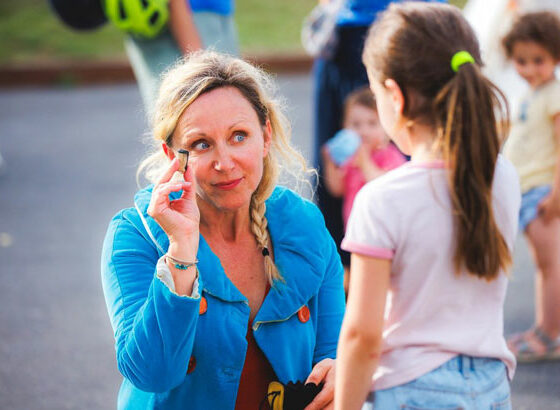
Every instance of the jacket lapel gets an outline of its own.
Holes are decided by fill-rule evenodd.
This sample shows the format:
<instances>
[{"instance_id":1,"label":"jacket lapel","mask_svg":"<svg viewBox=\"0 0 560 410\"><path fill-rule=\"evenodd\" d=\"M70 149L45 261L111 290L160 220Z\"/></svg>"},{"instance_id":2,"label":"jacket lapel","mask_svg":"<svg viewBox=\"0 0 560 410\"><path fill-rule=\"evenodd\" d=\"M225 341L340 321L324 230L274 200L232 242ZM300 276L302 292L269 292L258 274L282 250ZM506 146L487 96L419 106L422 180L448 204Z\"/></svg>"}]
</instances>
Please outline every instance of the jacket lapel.
<instances>
[{"instance_id":1,"label":"jacket lapel","mask_svg":"<svg viewBox=\"0 0 560 410\"><path fill-rule=\"evenodd\" d=\"M302 227L301 222L309 220L306 207L302 206L303 200L287 189L278 187L267 201L267 208L266 215L268 222L268 226L274 249L275 262L285 282L277 281L268 294L255 318L254 322L268 322L285 320L294 314L317 293L323 278L321 266L325 263L322 258L316 238L316 232L313 226Z\"/></svg>"}]
</instances>

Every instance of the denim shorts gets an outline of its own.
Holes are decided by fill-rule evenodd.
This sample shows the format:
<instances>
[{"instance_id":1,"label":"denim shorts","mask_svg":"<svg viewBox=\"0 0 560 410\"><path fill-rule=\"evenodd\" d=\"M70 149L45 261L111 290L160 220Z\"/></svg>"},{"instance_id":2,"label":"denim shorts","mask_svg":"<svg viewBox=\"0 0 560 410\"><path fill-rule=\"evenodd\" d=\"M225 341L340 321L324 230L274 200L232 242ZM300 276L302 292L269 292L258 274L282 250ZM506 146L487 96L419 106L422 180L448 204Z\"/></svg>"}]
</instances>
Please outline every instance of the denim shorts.
<instances>
[{"instance_id":1,"label":"denim shorts","mask_svg":"<svg viewBox=\"0 0 560 410\"><path fill-rule=\"evenodd\" d=\"M511 409L510 388L505 365L502 361L495 359L481 358L459 355L448 361L434 370L408 383L382 390L371 392L361 410L384 410L401 409L424 410L437 409L442 410L461 409L468 410L475 409L494 410Z\"/></svg>"},{"instance_id":2,"label":"denim shorts","mask_svg":"<svg viewBox=\"0 0 560 410\"><path fill-rule=\"evenodd\" d=\"M522 197L519 218L519 228L520 232L524 232L529 223L538 217L538 206L542 200L550 194L551 190L550 184L533 188L521 195Z\"/></svg>"}]
</instances>

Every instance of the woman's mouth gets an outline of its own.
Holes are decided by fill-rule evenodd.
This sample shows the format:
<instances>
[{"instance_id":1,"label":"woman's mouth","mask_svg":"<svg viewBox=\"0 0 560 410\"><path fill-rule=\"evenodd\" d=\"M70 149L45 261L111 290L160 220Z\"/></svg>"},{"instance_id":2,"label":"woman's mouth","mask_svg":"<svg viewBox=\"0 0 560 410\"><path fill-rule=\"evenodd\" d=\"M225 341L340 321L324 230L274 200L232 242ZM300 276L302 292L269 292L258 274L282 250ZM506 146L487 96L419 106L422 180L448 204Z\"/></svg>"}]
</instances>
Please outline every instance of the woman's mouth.
<instances>
[{"instance_id":1,"label":"woman's mouth","mask_svg":"<svg viewBox=\"0 0 560 410\"><path fill-rule=\"evenodd\" d=\"M220 189L225 190L230 190L236 187L241 182L243 178L238 178L240 179L234 179L232 180L215 183L214 186Z\"/></svg>"}]
</instances>

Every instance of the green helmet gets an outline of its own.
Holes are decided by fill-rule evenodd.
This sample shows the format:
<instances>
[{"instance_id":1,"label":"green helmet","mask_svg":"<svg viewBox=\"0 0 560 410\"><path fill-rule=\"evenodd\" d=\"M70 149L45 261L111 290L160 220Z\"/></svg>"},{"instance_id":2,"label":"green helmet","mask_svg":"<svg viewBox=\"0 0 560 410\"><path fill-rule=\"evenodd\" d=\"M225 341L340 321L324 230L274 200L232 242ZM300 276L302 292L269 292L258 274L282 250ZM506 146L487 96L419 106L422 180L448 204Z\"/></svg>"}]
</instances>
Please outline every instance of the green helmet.
<instances>
[{"instance_id":1,"label":"green helmet","mask_svg":"<svg viewBox=\"0 0 560 410\"><path fill-rule=\"evenodd\" d=\"M147 38L151 38L159 34L168 21L169 15L168 4L168 0L104 0L105 11L107 18L115 23L117 27L131 34Z\"/></svg>"}]
</instances>

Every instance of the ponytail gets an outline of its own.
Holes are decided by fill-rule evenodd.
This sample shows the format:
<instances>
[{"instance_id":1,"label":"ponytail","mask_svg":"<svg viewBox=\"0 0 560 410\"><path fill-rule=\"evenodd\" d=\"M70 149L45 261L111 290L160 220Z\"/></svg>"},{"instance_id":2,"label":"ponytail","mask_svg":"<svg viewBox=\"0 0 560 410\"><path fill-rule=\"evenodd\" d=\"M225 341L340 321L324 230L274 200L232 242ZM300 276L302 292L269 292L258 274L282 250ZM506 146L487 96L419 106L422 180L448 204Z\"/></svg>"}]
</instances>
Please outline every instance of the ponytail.
<instances>
[{"instance_id":1,"label":"ponytail","mask_svg":"<svg viewBox=\"0 0 560 410\"><path fill-rule=\"evenodd\" d=\"M507 103L505 97L498 88L483 76L477 64L464 64L434 98L434 111L437 129L440 130L440 145L444 159L449 167L449 182L453 209L456 222L457 242L454 257L455 272L460 272L463 267L470 273L489 281L497 277L501 270L505 270L512 262L511 253L496 223L493 212L492 189L496 164L501 145L499 120L507 117Z\"/></svg>"},{"instance_id":2,"label":"ponytail","mask_svg":"<svg viewBox=\"0 0 560 410\"><path fill-rule=\"evenodd\" d=\"M405 98L402 116L415 123L433 126L436 133L434 148L440 150L449 168L449 180L451 199L456 228L456 247L453 260L456 272L465 271L490 281L511 264L512 256L494 218L492 195L492 187L495 169L505 127L508 109L505 97L480 71L481 62L480 49L475 33L456 7L442 4L414 2L393 3L377 19L370 29L364 48L363 59L370 78L383 84L386 79L393 79L400 87Z\"/></svg>"}]
</instances>

